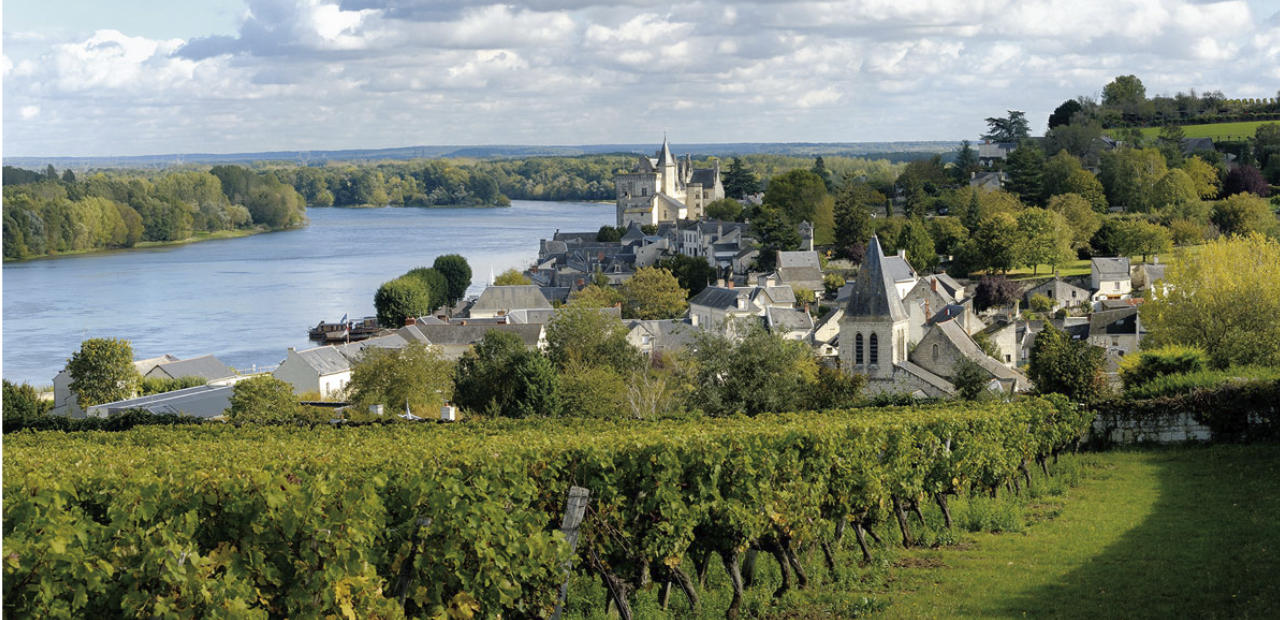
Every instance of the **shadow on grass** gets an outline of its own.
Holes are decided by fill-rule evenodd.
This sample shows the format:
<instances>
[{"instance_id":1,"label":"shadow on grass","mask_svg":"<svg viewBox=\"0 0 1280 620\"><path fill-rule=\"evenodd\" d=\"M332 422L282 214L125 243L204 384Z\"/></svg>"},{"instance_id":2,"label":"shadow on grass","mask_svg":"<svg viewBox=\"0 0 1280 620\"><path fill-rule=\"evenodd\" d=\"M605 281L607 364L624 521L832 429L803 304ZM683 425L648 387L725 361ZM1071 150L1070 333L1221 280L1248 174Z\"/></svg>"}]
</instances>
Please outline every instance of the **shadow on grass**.
<instances>
[{"instance_id":1,"label":"shadow on grass","mask_svg":"<svg viewBox=\"0 0 1280 620\"><path fill-rule=\"evenodd\" d=\"M1144 456L1157 470L1160 496L1146 520L1080 567L1067 574L1060 583L1036 588L1019 596L999 615L1048 617L1203 618L1280 617L1280 445L1254 445L1154 450Z\"/></svg>"}]
</instances>

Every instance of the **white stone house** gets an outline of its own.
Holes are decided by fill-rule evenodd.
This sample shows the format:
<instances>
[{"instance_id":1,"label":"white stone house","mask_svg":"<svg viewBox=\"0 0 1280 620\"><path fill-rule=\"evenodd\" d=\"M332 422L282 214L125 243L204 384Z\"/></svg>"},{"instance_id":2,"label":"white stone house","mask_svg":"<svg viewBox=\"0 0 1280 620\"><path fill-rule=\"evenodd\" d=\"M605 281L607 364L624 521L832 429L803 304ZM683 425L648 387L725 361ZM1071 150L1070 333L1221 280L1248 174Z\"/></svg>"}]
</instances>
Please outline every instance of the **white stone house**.
<instances>
[{"instance_id":1,"label":"white stone house","mask_svg":"<svg viewBox=\"0 0 1280 620\"><path fill-rule=\"evenodd\" d=\"M1054 278L1030 289L1023 295L1025 306L1029 308L1032 297L1036 295L1042 295L1053 301L1051 312L1056 312L1062 308L1074 309L1085 303L1093 301L1089 291L1064 281L1059 278Z\"/></svg>"},{"instance_id":2,"label":"white stone house","mask_svg":"<svg viewBox=\"0 0 1280 620\"><path fill-rule=\"evenodd\" d=\"M1090 285L1093 292L1092 298L1094 302L1110 299L1126 299L1130 297L1132 290L1132 284L1130 266L1130 260L1126 257L1100 257L1091 259L1091 268Z\"/></svg>"},{"instance_id":3,"label":"white stone house","mask_svg":"<svg viewBox=\"0 0 1280 620\"><path fill-rule=\"evenodd\" d=\"M342 398L351 378L351 361L335 346L322 346L300 351L290 347L286 358L272 374L276 378L291 384L296 394L318 392L322 398Z\"/></svg>"}]
</instances>

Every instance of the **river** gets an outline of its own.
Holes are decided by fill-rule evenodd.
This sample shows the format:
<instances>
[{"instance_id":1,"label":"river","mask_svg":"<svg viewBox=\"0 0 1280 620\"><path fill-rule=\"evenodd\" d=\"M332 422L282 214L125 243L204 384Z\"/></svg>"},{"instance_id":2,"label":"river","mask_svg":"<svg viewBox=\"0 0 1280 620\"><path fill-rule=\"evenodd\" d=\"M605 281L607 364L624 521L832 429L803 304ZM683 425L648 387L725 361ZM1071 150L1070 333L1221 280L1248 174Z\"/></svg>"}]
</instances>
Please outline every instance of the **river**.
<instances>
[{"instance_id":1,"label":"river","mask_svg":"<svg viewBox=\"0 0 1280 620\"><path fill-rule=\"evenodd\" d=\"M310 226L295 230L161 248L131 250L12 263L3 265L3 378L46 387L85 337L116 337L131 341L137 359L169 353L183 358L210 353L241 371L281 362L288 347L310 347L305 331L321 320L374 315L373 294L380 284L416 266L430 266L438 254L463 254L473 268L472 294L481 290L491 274L513 267L524 269L537 257L538 242L557 231L592 231L615 220L612 204L516 201L508 208L309 208Z\"/></svg>"}]
</instances>

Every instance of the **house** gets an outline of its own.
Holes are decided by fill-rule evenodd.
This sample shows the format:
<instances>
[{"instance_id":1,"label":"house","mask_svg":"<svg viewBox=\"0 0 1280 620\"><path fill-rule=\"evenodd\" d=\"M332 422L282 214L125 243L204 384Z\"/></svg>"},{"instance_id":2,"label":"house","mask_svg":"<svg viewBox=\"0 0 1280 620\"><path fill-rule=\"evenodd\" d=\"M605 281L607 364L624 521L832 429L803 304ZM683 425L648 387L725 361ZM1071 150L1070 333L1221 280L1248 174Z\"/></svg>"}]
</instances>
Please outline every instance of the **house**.
<instances>
[{"instance_id":1,"label":"house","mask_svg":"<svg viewBox=\"0 0 1280 620\"><path fill-rule=\"evenodd\" d=\"M318 393L325 399L340 398L351 380L351 361L339 346L323 346L299 351L292 347L288 349L286 358L271 375L292 385L295 394ZM352 343L366 346L365 343Z\"/></svg>"},{"instance_id":2,"label":"house","mask_svg":"<svg viewBox=\"0 0 1280 620\"><path fill-rule=\"evenodd\" d=\"M69 371L64 368L53 379L54 404L50 414L57 415L64 415L75 418L81 418L85 417L85 411L79 407L78 400L70 388L71 378ZM177 362L182 360L172 355L166 355L134 361L134 366L140 376L145 376L161 364Z\"/></svg>"},{"instance_id":3,"label":"house","mask_svg":"<svg viewBox=\"0 0 1280 620\"><path fill-rule=\"evenodd\" d=\"M794 288L802 288L821 293L824 287L822 271L817 251L777 251L777 276L779 281Z\"/></svg>"},{"instance_id":4,"label":"house","mask_svg":"<svg viewBox=\"0 0 1280 620\"><path fill-rule=\"evenodd\" d=\"M161 362L154 366L142 376L146 378L175 379L190 377L197 377L209 382L237 376L236 371L223 363L211 354L183 360Z\"/></svg>"},{"instance_id":5,"label":"house","mask_svg":"<svg viewBox=\"0 0 1280 620\"><path fill-rule=\"evenodd\" d=\"M505 316L513 311L534 309L549 310L553 307L537 285L510 285L508 286L489 286L480 295L470 309L469 314L470 318L491 318Z\"/></svg>"},{"instance_id":6,"label":"house","mask_svg":"<svg viewBox=\"0 0 1280 620\"><path fill-rule=\"evenodd\" d=\"M686 321L680 319L658 320L633 320L624 322L628 329L627 342L647 356L679 351L688 348L692 343L699 330Z\"/></svg>"},{"instance_id":7,"label":"house","mask_svg":"<svg viewBox=\"0 0 1280 620\"><path fill-rule=\"evenodd\" d=\"M1141 340L1142 332L1139 312L1135 306L1121 309L1096 312L1089 316L1087 339L1089 343L1121 356L1137 351Z\"/></svg>"},{"instance_id":8,"label":"house","mask_svg":"<svg viewBox=\"0 0 1280 620\"><path fill-rule=\"evenodd\" d=\"M1090 285L1093 292L1092 301L1100 301L1106 299L1126 299L1131 295L1132 287L1130 261L1127 257L1096 257L1091 260L1091 268Z\"/></svg>"},{"instance_id":9,"label":"house","mask_svg":"<svg viewBox=\"0 0 1280 620\"><path fill-rule=\"evenodd\" d=\"M777 334L788 340L807 341L814 332L814 323L812 318L806 310L792 307L782 307L770 306L765 309L765 325L770 332Z\"/></svg>"},{"instance_id":10,"label":"house","mask_svg":"<svg viewBox=\"0 0 1280 620\"><path fill-rule=\"evenodd\" d=\"M1018 147L1017 142L985 142L978 145L978 158L980 166L989 167L996 166L1004 163L1010 153Z\"/></svg>"},{"instance_id":11,"label":"house","mask_svg":"<svg viewBox=\"0 0 1280 620\"><path fill-rule=\"evenodd\" d=\"M969 187L988 190L1001 190L1008 179L1008 175L1003 171L996 171L982 172L974 171L969 182Z\"/></svg>"},{"instance_id":12,"label":"house","mask_svg":"<svg viewBox=\"0 0 1280 620\"><path fill-rule=\"evenodd\" d=\"M1167 294L1169 288L1162 282L1166 279L1167 263L1161 263L1158 256L1155 256L1151 263L1138 265L1134 270L1134 276L1132 280L1132 285L1136 288L1150 291L1158 288L1163 293Z\"/></svg>"},{"instance_id":13,"label":"house","mask_svg":"<svg viewBox=\"0 0 1280 620\"><path fill-rule=\"evenodd\" d=\"M1030 307L1031 298L1037 295L1042 295L1053 301L1051 312L1056 312L1063 308L1076 308L1092 299L1089 291L1064 281L1060 278L1053 278L1026 291L1023 296L1026 307Z\"/></svg>"},{"instance_id":14,"label":"house","mask_svg":"<svg viewBox=\"0 0 1280 620\"><path fill-rule=\"evenodd\" d=\"M114 402L90 406L86 414L90 417L107 417L132 410L144 410L154 414L170 414L185 415L203 418L221 417L230 406L230 400L234 389L233 385L204 385Z\"/></svg>"},{"instance_id":15,"label":"house","mask_svg":"<svg viewBox=\"0 0 1280 620\"><path fill-rule=\"evenodd\" d=\"M954 321L944 321L933 326L910 355L910 361L941 377L952 378L961 359L967 359L975 363L987 374L990 380L997 382L1005 392L1025 391L1031 387L1030 379L1012 367L1013 352L1008 353L1010 362L1004 362L987 355L975 341ZM1011 336L1017 334L1011 322L995 331L1006 332Z\"/></svg>"},{"instance_id":16,"label":"house","mask_svg":"<svg viewBox=\"0 0 1280 620\"><path fill-rule=\"evenodd\" d=\"M908 262L904 250L899 250L897 255L885 256L881 264L882 268L893 283L900 299L906 296L915 285L918 279L917 273Z\"/></svg>"},{"instance_id":17,"label":"house","mask_svg":"<svg viewBox=\"0 0 1280 620\"><path fill-rule=\"evenodd\" d=\"M978 332L997 349L998 353L994 358L1009 368L1017 368L1022 358L1019 339L1019 329L1016 321L998 320Z\"/></svg>"},{"instance_id":18,"label":"house","mask_svg":"<svg viewBox=\"0 0 1280 620\"><path fill-rule=\"evenodd\" d=\"M483 339L490 330L515 334L530 349L544 349L546 345L545 325L539 324L472 324L464 321L443 325L433 325L417 326L429 344L440 348L444 358L451 360L459 359Z\"/></svg>"},{"instance_id":19,"label":"house","mask_svg":"<svg viewBox=\"0 0 1280 620\"><path fill-rule=\"evenodd\" d=\"M753 323L759 324L764 320L768 307L793 308L796 302L793 289L766 278L758 286L737 288L731 284L727 286L708 286L689 300L689 314L691 325L703 329L720 330L727 334L732 334L742 325Z\"/></svg>"}]
</instances>

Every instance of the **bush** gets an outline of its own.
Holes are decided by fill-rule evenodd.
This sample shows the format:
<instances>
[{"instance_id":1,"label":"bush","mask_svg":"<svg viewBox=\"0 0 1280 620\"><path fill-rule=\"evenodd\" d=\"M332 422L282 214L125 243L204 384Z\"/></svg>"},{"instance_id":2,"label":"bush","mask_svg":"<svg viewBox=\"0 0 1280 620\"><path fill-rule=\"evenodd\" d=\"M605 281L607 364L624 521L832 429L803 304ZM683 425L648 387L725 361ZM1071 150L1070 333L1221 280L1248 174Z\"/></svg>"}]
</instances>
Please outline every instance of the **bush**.
<instances>
[{"instance_id":1,"label":"bush","mask_svg":"<svg viewBox=\"0 0 1280 620\"><path fill-rule=\"evenodd\" d=\"M1280 379L1280 368L1269 367L1245 366L1220 370L1208 369L1182 374L1169 374L1156 377L1132 388L1126 388L1124 397L1135 400L1157 398L1184 394L1203 389L1214 389L1233 382L1245 382L1255 380L1273 380Z\"/></svg>"},{"instance_id":2,"label":"bush","mask_svg":"<svg viewBox=\"0 0 1280 620\"><path fill-rule=\"evenodd\" d=\"M1142 385L1158 377L1165 375L1193 373L1207 369L1210 360L1203 350L1196 347L1177 345L1167 345L1161 348L1144 351L1136 355L1131 355L1123 359L1120 365L1120 376L1127 391Z\"/></svg>"},{"instance_id":3,"label":"bush","mask_svg":"<svg viewBox=\"0 0 1280 620\"><path fill-rule=\"evenodd\" d=\"M433 309L431 292L421 278L402 277L381 284L375 294L374 301L378 321L383 327L396 328L403 326L407 317L414 317L430 314Z\"/></svg>"},{"instance_id":4,"label":"bush","mask_svg":"<svg viewBox=\"0 0 1280 620\"><path fill-rule=\"evenodd\" d=\"M170 378L164 377L147 377L142 379L140 386L142 395L147 395L163 393L177 390L206 385L207 381L203 378L195 376L188 377Z\"/></svg>"},{"instance_id":5,"label":"bush","mask_svg":"<svg viewBox=\"0 0 1280 620\"><path fill-rule=\"evenodd\" d=\"M301 409L289 383L268 375L262 375L238 382L234 385L227 416L232 421L238 423L256 423L289 422L298 419Z\"/></svg>"}]
</instances>

